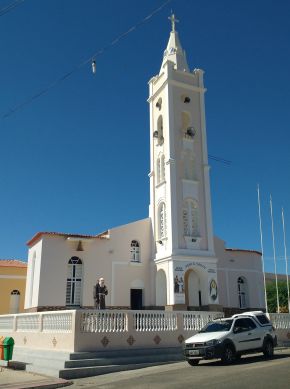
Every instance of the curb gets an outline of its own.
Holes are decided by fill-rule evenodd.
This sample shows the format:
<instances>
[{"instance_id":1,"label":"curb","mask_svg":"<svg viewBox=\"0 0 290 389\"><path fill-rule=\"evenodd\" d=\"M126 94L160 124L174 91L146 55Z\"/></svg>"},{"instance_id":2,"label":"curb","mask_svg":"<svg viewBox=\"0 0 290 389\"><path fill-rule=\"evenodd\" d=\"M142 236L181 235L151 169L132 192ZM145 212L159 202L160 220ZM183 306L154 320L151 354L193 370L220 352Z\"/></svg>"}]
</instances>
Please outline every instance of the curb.
<instances>
[{"instance_id":1,"label":"curb","mask_svg":"<svg viewBox=\"0 0 290 389\"><path fill-rule=\"evenodd\" d=\"M26 382L22 382L7 384L0 384L0 389L51 389L65 387L73 384L73 382L62 379L58 379L54 380L50 379L44 379L42 380Z\"/></svg>"}]
</instances>

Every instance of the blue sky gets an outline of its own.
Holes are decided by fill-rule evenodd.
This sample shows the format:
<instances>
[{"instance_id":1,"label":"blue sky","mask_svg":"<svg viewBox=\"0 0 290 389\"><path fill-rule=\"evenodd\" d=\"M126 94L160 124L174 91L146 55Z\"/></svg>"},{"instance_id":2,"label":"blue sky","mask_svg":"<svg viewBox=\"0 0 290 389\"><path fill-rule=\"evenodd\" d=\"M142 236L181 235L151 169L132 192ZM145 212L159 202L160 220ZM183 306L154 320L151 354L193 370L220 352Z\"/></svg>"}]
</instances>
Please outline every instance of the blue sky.
<instances>
[{"instance_id":1,"label":"blue sky","mask_svg":"<svg viewBox=\"0 0 290 389\"><path fill-rule=\"evenodd\" d=\"M149 200L149 141L148 80L159 71L163 53L169 37L170 23L167 18L172 8L180 22L176 27L190 67L205 69L206 101L206 113L209 154L232 161L230 167L211 160L211 188L214 230L216 235L226 241L227 246L260 250L260 241L256 186L260 183L266 270L273 271L273 259L269 197L272 193L278 270L283 272L285 268L281 214L282 205L285 211L286 239L290 253L290 155L289 151L290 113L290 74L289 25L290 3L286 1L254 0L205 0L201 2L188 0L173 0L157 14L97 58L97 71L94 76L88 63L44 95L5 118L6 114L64 75L140 21L165 1L159 0L134 1L130 0L25 0L22 4L0 17L1 54L0 71L0 119L1 137L0 170L0 210L1 258L27 259L26 241L39 231L51 231L96 234L109 228L147 217ZM1 10L14 0L0 0Z\"/></svg>"}]
</instances>

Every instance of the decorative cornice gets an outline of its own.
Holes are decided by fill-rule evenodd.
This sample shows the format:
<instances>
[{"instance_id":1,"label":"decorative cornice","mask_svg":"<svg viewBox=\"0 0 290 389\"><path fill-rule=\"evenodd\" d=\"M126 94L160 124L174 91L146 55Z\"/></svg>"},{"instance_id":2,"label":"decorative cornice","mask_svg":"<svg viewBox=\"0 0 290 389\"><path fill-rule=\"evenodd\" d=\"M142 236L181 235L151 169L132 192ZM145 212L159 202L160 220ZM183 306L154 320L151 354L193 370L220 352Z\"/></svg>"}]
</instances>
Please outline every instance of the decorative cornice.
<instances>
[{"instance_id":1,"label":"decorative cornice","mask_svg":"<svg viewBox=\"0 0 290 389\"><path fill-rule=\"evenodd\" d=\"M193 85L189 85L188 83L171 79L168 80L168 84L169 84L180 87L191 90L197 92L201 92L205 93L207 90L208 89L197 86Z\"/></svg>"},{"instance_id":2,"label":"decorative cornice","mask_svg":"<svg viewBox=\"0 0 290 389\"><path fill-rule=\"evenodd\" d=\"M166 85L168 84L168 80L166 79L154 93L150 96L149 97L147 100L148 104L149 103L156 97L156 95L160 94L161 90L163 90Z\"/></svg>"}]
</instances>

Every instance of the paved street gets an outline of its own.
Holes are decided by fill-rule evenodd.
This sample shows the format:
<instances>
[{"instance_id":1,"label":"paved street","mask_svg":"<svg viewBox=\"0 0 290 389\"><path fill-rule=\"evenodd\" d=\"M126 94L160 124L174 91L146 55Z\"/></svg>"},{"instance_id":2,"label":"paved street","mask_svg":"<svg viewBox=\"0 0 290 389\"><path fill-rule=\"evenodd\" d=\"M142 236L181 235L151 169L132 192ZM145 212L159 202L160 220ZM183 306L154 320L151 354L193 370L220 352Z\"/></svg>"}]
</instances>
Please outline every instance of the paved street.
<instances>
[{"instance_id":1,"label":"paved street","mask_svg":"<svg viewBox=\"0 0 290 389\"><path fill-rule=\"evenodd\" d=\"M201 362L199 366L193 367L189 366L186 362L181 362L137 370L116 373L95 377L91 377L74 380L74 384L69 388L81 388L86 389L95 388L112 389L117 388L132 389L138 388L142 389L161 388L215 388L247 389L251 388L260 389L290 389L290 356L289 349L277 353L273 360L265 361L261 355L257 356L246 356L242 358L240 362L230 366L223 366L219 361L205 362Z\"/></svg>"}]
</instances>

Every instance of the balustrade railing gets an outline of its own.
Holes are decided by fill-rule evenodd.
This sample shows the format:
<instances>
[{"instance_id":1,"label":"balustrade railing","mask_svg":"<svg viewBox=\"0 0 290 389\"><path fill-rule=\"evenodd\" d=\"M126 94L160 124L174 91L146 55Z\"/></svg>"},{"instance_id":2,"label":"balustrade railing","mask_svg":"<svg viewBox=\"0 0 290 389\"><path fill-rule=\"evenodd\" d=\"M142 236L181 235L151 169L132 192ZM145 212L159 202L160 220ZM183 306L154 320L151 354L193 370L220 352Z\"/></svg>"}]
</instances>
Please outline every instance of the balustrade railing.
<instances>
[{"instance_id":1,"label":"balustrade railing","mask_svg":"<svg viewBox=\"0 0 290 389\"><path fill-rule=\"evenodd\" d=\"M16 316L16 331L19 332L35 332L39 331L40 325L40 315L38 314L26 314L28 315L24 315Z\"/></svg>"},{"instance_id":2,"label":"balustrade railing","mask_svg":"<svg viewBox=\"0 0 290 389\"><path fill-rule=\"evenodd\" d=\"M276 329L289 329L290 331L290 314L285 313L287 314L279 313L281 314L275 313L270 313L270 319L272 323Z\"/></svg>"},{"instance_id":3,"label":"balustrade railing","mask_svg":"<svg viewBox=\"0 0 290 389\"><path fill-rule=\"evenodd\" d=\"M76 331L83 333L122 333L135 331L139 333L154 332L170 332L178 330L183 331L198 331L211 320L225 316L220 312L186 312L146 311L92 310L80 310L78 311L62 311L22 314L6 315L0 315L0 335L4 332L20 332L69 333L74 331L75 321L77 320L77 326ZM277 330L290 329L290 314L270 314L270 319Z\"/></svg>"},{"instance_id":4,"label":"balustrade railing","mask_svg":"<svg viewBox=\"0 0 290 389\"><path fill-rule=\"evenodd\" d=\"M170 312L150 311L139 311L133 313L134 323L134 327L136 331L145 331L143 332L152 331L173 331L178 329L177 324L177 313Z\"/></svg>"},{"instance_id":5,"label":"balustrade railing","mask_svg":"<svg viewBox=\"0 0 290 389\"><path fill-rule=\"evenodd\" d=\"M58 332L63 333L68 332L72 332L72 325L73 313L71 312L67 312L65 313L62 312L58 313L48 313L42 314L42 331L45 332Z\"/></svg>"},{"instance_id":6,"label":"balustrade railing","mask_svg":"<svg viewBox=\"0 0 290 389\"><path fill-rule=\"evenodd\" d=\"M4 315L2 317L0 314L0 334L2 330L3 331L28 332L60 332L58 333L72 332L73 315L73 311L63 312L44 313L26 314Z\"/></svg>"},{"instance_id":7,"label":"balustrade railing","mask_svg":"<svg viewBox=\"0 0 290 389\"><path fill-rule=\"evenodd\" d=\"M210 321L214 319L224 317L224 314L221 312L185 312L187 313L182 313L183 315L183 328L184 330L188 330L199 331L203 327Z\"/></svg>"},{"instance_id":8,"label":"balustrade railing","mask_svg":"<svg viewBox=\"0 0 290 389\"><path fill-rule=\"evenodd\" d=\"M127 331L128 325L128 318L126 312L116 311L88 311L81 313L81 332L123 332Z\"/></svg>"},{"instance_id":9,"label":"balustrade railing","mask_svg":"<svg viewBox=\"0 0 290 389\"><path fill-rule=\"evenodd\" d=\"M13 331L14 320L14 316L0 316L0 334L2 330L3 331L9 331L7 332Z\"/></svg>"}]
</instances>

